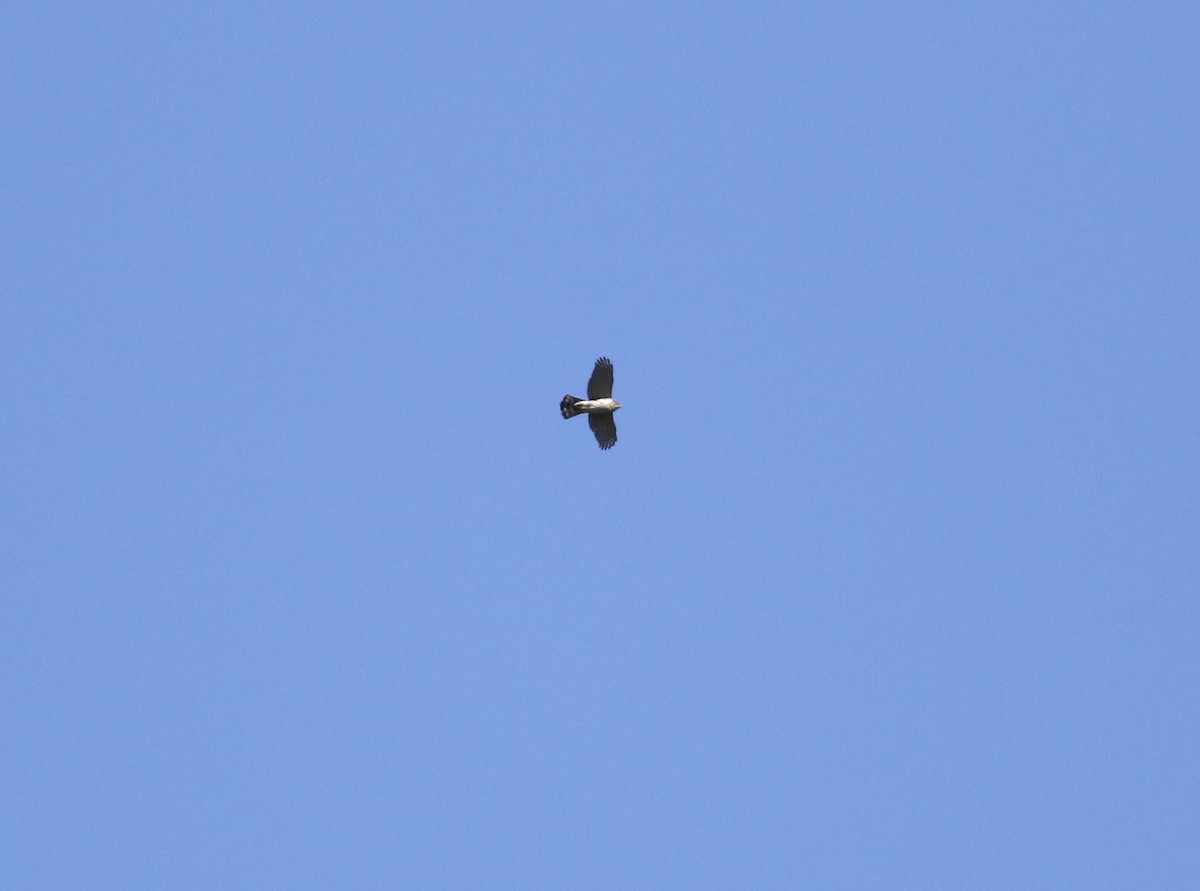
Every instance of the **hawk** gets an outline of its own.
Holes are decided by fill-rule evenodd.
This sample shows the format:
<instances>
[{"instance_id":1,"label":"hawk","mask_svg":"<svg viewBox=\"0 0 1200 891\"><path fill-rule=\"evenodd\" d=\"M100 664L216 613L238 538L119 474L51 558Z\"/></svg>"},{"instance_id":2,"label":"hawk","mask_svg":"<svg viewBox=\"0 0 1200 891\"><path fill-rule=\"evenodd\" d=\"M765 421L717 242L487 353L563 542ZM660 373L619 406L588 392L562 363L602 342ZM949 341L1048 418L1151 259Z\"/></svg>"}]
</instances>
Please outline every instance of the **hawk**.
<instances>
[{"instance_id":1,"label":"hawk","mask_svg":"<svg viewBox=\"0 0 1200 891\"><path fill-rule=\"evenodd\" d=\"M587 413L589 425L601 449L606 450L611 448L617 443L617 434L613 413L623 406L612 398L613 376L613 364L606 356L597 359L587 387L588 398L585 400L568 394L563 397L560 407L563 418L570 418L582 413Z\"/></svg>"}]
</instances>

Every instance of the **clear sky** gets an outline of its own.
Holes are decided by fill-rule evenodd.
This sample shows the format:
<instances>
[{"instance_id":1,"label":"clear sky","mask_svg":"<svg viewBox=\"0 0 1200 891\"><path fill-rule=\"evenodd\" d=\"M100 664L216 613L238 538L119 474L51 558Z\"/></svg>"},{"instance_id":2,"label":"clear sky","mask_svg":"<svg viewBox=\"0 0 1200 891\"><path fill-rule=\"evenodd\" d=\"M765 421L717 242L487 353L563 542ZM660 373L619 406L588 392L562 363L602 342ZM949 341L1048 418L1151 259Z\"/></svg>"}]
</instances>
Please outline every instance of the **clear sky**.
<instances>
[{"instance_id":1,"label":"clear sky","mask_svg":"<svg viewBox=\"0 0 1200 891\"><path fill-rule=\"evenodd\" d=\"M1200 179L1200 13L1194 3L695 2L12 4L0 20L0 286L0 524L0 887L16 889L1192 889L1200 887ZM581 392L598 355L614 359L620 444L601 453L582 420L559 417L561 395Z\"/></svg>"}]
</instances>

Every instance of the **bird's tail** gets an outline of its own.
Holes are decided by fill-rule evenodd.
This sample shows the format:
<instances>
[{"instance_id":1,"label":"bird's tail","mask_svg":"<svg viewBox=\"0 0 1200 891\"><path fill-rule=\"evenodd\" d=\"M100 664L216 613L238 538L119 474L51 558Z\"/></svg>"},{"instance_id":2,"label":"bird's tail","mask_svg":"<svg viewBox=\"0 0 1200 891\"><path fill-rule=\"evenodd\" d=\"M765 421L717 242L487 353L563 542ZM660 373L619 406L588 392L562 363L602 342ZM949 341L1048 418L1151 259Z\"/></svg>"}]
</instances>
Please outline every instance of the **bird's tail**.
<instances>
[{"instance_id":1,"label":"bird's tail","mask_svg":"<svg viewBox=\"0 0 1200 891\"><path fill-rule=\"evenodd\" d=\"M570 395L565 395L560 404L560 408L563 418L570 418L582 412L575 408L575 404L584 400Z\"/></svg>"}]
</instances>

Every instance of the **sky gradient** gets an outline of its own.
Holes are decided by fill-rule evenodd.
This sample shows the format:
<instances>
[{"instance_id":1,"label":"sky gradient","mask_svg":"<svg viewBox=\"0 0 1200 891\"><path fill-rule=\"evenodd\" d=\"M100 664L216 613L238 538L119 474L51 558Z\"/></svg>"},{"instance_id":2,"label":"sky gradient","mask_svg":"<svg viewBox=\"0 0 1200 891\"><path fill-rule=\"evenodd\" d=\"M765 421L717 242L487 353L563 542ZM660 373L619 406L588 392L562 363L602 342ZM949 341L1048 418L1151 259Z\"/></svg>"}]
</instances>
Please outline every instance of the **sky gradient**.
<instances>
[{"instance_id":1,"label":"sky gradient","mask_svg":"<svg viewBox=\"0 0 1200 891\"><path fill-rule=\"evenodd\" d=\"M30 5L0 15L2 251L0 601L0 886L17 889L781 889L1193 889L1200 886L1200 402L1199 14L1193 4L951 3L209 3L192 9L133 3ZM602 454L581 420L559 417L561 395L581 392L598 355L614 360L620 444Z\"/></svg>"}]
</instances>

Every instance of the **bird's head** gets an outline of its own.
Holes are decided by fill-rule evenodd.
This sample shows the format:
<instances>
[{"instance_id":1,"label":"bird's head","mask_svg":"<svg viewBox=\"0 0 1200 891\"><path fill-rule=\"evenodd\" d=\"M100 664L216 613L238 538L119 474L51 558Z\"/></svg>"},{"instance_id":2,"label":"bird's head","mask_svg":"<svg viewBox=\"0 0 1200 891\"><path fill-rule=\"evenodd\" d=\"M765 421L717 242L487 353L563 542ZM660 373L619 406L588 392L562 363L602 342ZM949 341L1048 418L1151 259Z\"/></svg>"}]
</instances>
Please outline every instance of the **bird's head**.
<instances>
[{"instance_id":1,"label":"bird's head","mask_svg":"<svg viewBox=\"0 0 1200 891\"><path fill-rule=\"evenodd\" d=\"M614 401L613 406L613 410L614 412L622 407L621 403L615 400Z\"/></svg>"}]
</instances>

